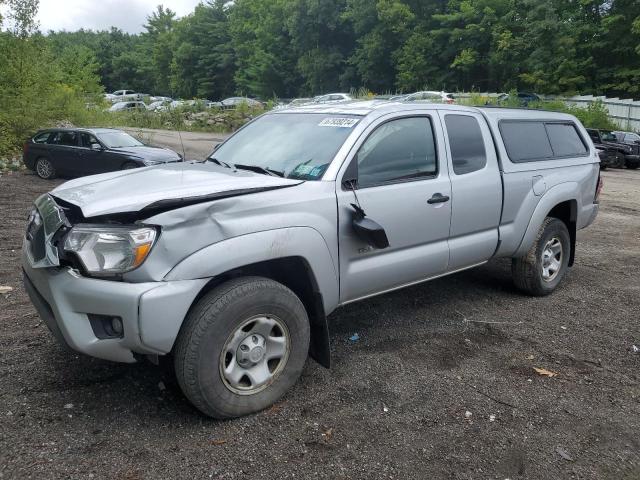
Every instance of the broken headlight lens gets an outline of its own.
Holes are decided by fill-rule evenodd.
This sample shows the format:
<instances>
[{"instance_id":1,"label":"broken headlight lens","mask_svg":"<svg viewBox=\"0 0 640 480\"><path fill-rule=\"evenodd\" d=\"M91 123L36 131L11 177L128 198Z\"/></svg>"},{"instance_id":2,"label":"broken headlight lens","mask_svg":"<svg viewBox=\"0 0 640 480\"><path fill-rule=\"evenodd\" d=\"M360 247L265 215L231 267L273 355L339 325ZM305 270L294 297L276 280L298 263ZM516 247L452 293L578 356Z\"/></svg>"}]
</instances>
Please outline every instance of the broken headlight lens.
<instances>
[{"instance_id":1,"label":"broken headlight lens","mask_svg":"<svg viewBox=\"0 0 640 480\"><path fill-rule=\"evenodd\" d=\"M71 229L64 242L64 250L75 254L78 258L87 272L91 274L100 275L120 274L135 269L143 263L149 254L157 236L156 229L149 227L134 228L128 227L110 226L106 227L77 225Z\"/></svg>"}]
</instances>

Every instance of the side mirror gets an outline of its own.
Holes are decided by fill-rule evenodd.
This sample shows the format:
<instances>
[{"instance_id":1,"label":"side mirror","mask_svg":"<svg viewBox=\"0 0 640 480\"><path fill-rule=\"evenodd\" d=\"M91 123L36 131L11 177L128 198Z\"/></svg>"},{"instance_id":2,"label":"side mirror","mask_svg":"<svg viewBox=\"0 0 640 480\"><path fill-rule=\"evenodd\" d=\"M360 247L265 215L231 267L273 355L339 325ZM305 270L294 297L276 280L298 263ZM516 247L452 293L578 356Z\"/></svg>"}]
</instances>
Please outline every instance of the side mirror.
<instances>
[{"instance_id":1,"label":"side mirror","mask_svg":"<svg viewBox=\"0 0 640 480\"><path fill-rule=\"evenodd\" d=\"M103 150L102 146L98 143L92 143L90 148L94 151L99 151Z\"/></svg>"},{"instance_id":2,"label":"side mirror","mask_svg":"<svg viewBox=\"0 0 640 480\"><path fill-rule=\"evenodd\" d=\"M356 205L352 205L355 210L354 216L352 221L352 225L359 238L368 244L378 249L383 249L389 247L389 240L383 227L372 219L366 217L363 210Z\"/></svg>"}]
</instances>

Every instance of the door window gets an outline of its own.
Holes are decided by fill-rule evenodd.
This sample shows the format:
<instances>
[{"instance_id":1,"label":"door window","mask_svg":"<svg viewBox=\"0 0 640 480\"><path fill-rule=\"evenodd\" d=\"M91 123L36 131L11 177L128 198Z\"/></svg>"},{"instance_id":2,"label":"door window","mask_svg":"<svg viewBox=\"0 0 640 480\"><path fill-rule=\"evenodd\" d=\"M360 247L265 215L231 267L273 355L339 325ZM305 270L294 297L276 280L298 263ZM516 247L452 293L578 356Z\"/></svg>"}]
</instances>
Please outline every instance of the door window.
<instances>
[{"instance_id":1,"label":"door window","mask_svg":"<svg viewBox=\"0 0 640 480\"><path fill-rule=\"evenodd\" d=\"M54 136L50 139L48 143L63 146L78 146L78 139L77 132L69 131L61 131L54 134Z\"/></svg>"},{"instance_id":2,"label":"door window","mask_svg":"<svg viewBox=\"0 0 640 480\"><path fill-rule=\"evenodd\" d=\"M481 130L476 118L466 115L446 115L445 120L451 153L452 159L453 169L456 175L461 175L470 173L484 168L487 161L484 140Z\"/></svg>"},{"instance_id":3,"label":"door window","mask_svg":"<svg viewBox=\"0 0 640 480\"><path fill-rule=\"evenodd\" d=\"M358 187L361 188L437 175L437 162L435 144L431 122L428 117L412 117L399 119L390 121L380 126L371 134L360 148L356 156L358 171Z\"/></svg>"},{"instance_id":4,"label":"door window","mask_svg":"<svg viewBox=\"0 0 640 480\"><path fill-rule=\"evenodd\" d=\"M79 135L81 135L82 146L87 148L91 148L91 145L95 143L95 144L99 144L99 142L94 135L93 135L89 133L83 132Z\"/></svg>"}]
</instances>

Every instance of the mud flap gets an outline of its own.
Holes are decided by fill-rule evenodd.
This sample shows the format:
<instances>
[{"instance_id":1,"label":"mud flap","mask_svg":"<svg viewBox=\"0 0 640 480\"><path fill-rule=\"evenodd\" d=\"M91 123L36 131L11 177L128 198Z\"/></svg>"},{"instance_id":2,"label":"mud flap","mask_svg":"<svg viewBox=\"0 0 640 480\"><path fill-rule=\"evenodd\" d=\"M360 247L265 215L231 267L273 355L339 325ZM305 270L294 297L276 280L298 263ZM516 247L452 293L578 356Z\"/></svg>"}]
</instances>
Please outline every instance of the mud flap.
<instances>
[{"instance_id":1,"label":"mud flap","mask_svg":"<svg viewBox=\"0 0 640 480\"><path fill-rule=\"evenodd\" d=\"M323 305L322 295L318 292L314 292L314 306L313 311L310 316L310 327L311 333L310 337L309 354L313 359L325 368L331 368L331 362L330 341L328 324Z\"/></svg>"}]
</instances>

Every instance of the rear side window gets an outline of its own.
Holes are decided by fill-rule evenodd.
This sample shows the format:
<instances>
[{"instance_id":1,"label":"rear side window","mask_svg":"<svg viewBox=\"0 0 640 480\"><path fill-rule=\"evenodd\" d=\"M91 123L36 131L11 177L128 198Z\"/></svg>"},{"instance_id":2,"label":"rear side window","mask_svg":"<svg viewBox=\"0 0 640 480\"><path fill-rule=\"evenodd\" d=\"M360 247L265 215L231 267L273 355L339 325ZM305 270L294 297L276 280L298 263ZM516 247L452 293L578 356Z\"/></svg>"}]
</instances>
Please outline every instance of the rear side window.
<instances>
[{"instance_id":1,"label":"rear side window","mask_svg":"<svg viewBox=\"0 0 640 480\"><path fill-rule=\"evenodd\" d=\"M41 144L46 143L49 138L51 134L51 132L45 132L40 134L39 134L34 137L33 140L34 143L39 143Z\"/></svg>"},{"instance_id":2,"label":"rear side window","mask_svg":"<svg viewBox=\"0 0 640 480\"><path fill-rule=\"evenodd\" d=\"M499 126L510 160L514 163L547 160L575 156L584 156L588 153L588 149L573 123L534 121L502 121Z\"/></svg>"},{"instance_id":3,"label":"rear side window","mask_svg":"<svg viewBox=\"0 0 640 480\"><path fill-rule=\"evenodd\" d=\"M423 117L415 117L393 120L381 125L371 134L360 148L356 157L358 164L358 187L363 188L388 183L405 181L432 176L437 173L437 166L434 139L430 119Z\"/></svg>"},{"instance_id":4,"label":"rear side window","mask_svg":"<svg viewBox=\"0 0 640 480\"><path fill-rule=\"evenodd\" d=\"M77 132L67 131L62 131L54 134L52 138L50 138L48 143L57 145L68 146L77 146L78 144Z\"/></svg>"},{"instance_id":5,"label":"rear side window","mask_svg":"<svg viewBox=\"0 0 640 480\"><path fill-rule=\"evenodd\" d=\"M445 121L451 152L453 168L456 175L461 175L470 173L484 168L487 162L484 140L477 120L473 117L465 115L445 115Z\"/></svg>"},{"instance_id":6,"label":"rear side window","mask_svg":"<svg viewBox=\"0 0 640 480\"><path fill-rule=\"evenodd\" d=\"M553 152L556 157L569 156L580 156L587 153L587 149L573 124L553 123L547 123L546 127Z\"/></svg>"}]
</instances>

